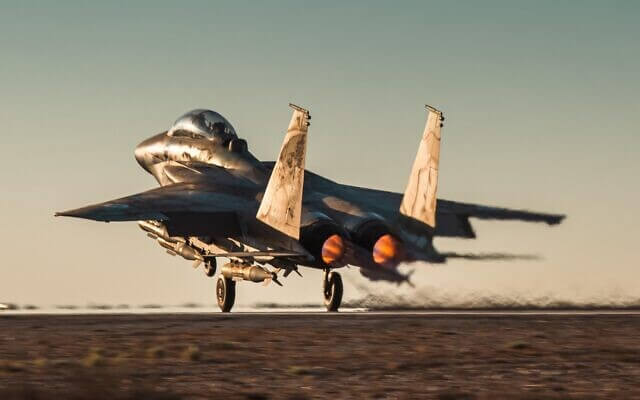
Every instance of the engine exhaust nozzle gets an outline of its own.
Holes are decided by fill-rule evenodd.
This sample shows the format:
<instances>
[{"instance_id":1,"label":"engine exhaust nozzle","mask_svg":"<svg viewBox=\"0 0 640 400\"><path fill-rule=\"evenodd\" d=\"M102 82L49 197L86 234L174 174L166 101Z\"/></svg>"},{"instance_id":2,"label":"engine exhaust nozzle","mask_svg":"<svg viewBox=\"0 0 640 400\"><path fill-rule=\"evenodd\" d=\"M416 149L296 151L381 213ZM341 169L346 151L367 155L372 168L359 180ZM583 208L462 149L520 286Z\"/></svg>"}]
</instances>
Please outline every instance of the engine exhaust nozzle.
<instances>
[{"instance_id":1,"label":"engine exhaust nozzle","mask_svg":"<svg viewBox=\"0 0 640 400\"><path fill-rule=\"evenodd\" d=\"M321 257L323 262L329 265L335 262L340 260L343 256L345 252L345 244L343 238L338 234L334 234L327 238L324 242L321 249Z\"/></svg>"},{"instance_id":2,"label":"engine exhaust nozzle","mask_svg":"<svg viewBox=\"0 0 640 400\"><path fill-rule=\"evenodd\" d=\"M375 243L372 250L373 259L375 263L386 266L392 265L396 265L400 262L402 250L401 244L392 234L384 234Z\"/></svg>"}]
</instances>

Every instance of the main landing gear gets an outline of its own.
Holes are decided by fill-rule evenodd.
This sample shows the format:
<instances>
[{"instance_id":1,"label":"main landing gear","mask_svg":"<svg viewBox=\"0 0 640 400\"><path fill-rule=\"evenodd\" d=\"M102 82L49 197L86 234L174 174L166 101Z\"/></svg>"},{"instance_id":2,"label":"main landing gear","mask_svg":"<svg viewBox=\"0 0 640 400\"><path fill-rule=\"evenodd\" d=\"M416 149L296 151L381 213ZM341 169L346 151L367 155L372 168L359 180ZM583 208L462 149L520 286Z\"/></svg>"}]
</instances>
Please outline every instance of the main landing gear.
<instances>
[{"instance_id":1,"label":"main landing gear","mask_svg":"<svg viewBox=\"0 0 640 400\"><path fill-rule=\"evenodd\" d=\"M216 287L216 297L218 305L222 312L230 312L234 304L236 295L236 280L247 280L255 282L265 282L276 281L277 277L275 272L270 272L262 267L236 263L228 263L223 266L217 280ZM327 268L323 274L323 287L324 303L327 311L332 312L338 311L343 297L343 282L340 274ZM208 264L213 270L215 273L215 264Z\"/></svg>"},{"instance_id":2,"label":"main landing gear","mask_svg":"<svg viewBox=\"0 0 640 400\"><path fill-rule=\"evenodd\" d=\"M230 278L225 277L221 274L218 278L216 286L216 296L218 305L222 312L229 312L233 306L235 301L236 291L236 281Z\"/></svg>"},{"instance_id":3,"label":"main landing gear","mask_svg":"<svg viewBox=\"0 0 640 400\"><path fill-rule=\"evenodd\" d=\"M240 263L232 261L221 267L216 286L216 296L218 305L223 312L229 312L234 304L236 292L235 293L236 281L241 280L256 282L265 282L265 284L272 282L279 284L276 272L269 271L263 267L246 263ZM215 264L211 264L213 272L215 274Z\"/></svg>"},{"instance_id":4,"label":"main landing gear","mask_svg":"<svg viewBox=\"0 0 640 400\"><path fill-rule=\"evenodd\" d=\"M338 311L342 300L343 292L343 285L341 275L336 272L331 272L325 268L323 276L323 283L324 303L327 311L332 312Z\"/></svg>"}]
</instances>

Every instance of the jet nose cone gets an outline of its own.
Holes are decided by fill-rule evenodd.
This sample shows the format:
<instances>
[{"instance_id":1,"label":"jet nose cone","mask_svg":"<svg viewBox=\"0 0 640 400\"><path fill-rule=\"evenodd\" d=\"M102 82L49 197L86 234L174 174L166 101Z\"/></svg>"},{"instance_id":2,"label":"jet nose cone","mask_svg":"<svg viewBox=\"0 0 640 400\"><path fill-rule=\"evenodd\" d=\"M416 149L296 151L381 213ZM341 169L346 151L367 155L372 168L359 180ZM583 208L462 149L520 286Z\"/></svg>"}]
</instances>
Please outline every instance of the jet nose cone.
<instances>
[{"instance_id":1,"label":"jet nose cone","mask_svg":"<svg viewBox=\"0 0 640 400\"><path fill-rule=\"evenodd\" d=\"M153 174L155 169L154 165L163 160L166 153L167 146L166 139L166 132L151 137L143 141L137 145L134 151L134 155L139 165L148 172Z\"/></svg>"},{"instance_id":2,"label":"jet nose cone","mask_svg":"<svg viewBox=\"0 0 640 400\"><path fill-rule=\"evenodd\" d=\"M143 169L147 170L148 165L147 164L148 149L148 145L147 141L144 141L141 143L135 148L134 153L135 158L138 163Z\"/></svg>"}]
</instances>

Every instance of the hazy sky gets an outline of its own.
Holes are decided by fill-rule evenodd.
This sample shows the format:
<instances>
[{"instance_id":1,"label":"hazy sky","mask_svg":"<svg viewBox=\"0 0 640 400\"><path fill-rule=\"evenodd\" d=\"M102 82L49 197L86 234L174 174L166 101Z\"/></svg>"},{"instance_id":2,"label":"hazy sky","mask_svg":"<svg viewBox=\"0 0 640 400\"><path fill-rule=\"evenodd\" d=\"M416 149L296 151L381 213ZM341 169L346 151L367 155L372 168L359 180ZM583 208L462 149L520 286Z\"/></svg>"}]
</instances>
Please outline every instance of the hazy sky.
<instances>
[{"instance_id":1,"label":"hazy sky","mask_svg":"<svg viewBox=\"0 0 640 400\"><path fill-rule=\"evenodd\" d=\"M448 118L443 132L439 193L441 198L569 214L567 221L556 229L534 224L474 221L478 241L435 240L441 250L531 253L543 255L544 261L484 262L453 261L444 266L415 265L418 290L453 296L497 295L507 298L640 299L638 154L640 139L640 2L539 1L535 2L275 2L6 2L0 4L0 144L3 154L0 239L5 253L0 268L0 300L39 304L87 303L176 304L187 301L214 303L214 281L179 258L169 256L132 223L105 224L53 217L53 213L154 188L155 180L136 165L132 149L142 140L169 127L174 118L192 108L211 108L226 116L260 159L274 159L290 116L289 101L311 108L313 120L309 135L307 168L341 182L403 192L425 121L424 102L440 107ZM238 304L260 301L321 302L320 274L303 270L306 279L290 276L284 288L245 284L239 285ZM353 285L365 282L354 269L347 274L347 299L361 295ZM408 288L379 283L370 286L375 292L413 294Z\"/></svg>"}]
</instances>

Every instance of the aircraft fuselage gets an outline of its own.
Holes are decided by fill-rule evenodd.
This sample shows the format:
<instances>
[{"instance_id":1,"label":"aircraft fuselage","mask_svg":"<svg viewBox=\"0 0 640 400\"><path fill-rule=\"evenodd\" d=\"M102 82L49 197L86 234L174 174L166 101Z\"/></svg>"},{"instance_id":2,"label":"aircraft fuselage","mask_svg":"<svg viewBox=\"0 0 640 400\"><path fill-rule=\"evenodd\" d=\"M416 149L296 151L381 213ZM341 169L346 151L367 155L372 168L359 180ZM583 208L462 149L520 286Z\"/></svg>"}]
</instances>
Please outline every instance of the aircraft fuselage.
<instances>
[{"instance_id":1,"label":"aircraft fuselage","mask_svg":"<svg viewBox=\"0 0 640 400\"><path fill-rule=\"evenodd\" d=\"M161 185L176 183L168 178L163 172L164 168L173 162L182 164L199 163L208 164L241 174L246 178L250 179L257 184L266 184L269 172L247 149L246 142L241 139L233 139L227 143L222 143L204 138L195 139L184 137L177 137L169 136L166 131L146 139L135 148L135 158L140 166L155 177Z\"/></svg>"}]
</instances>

